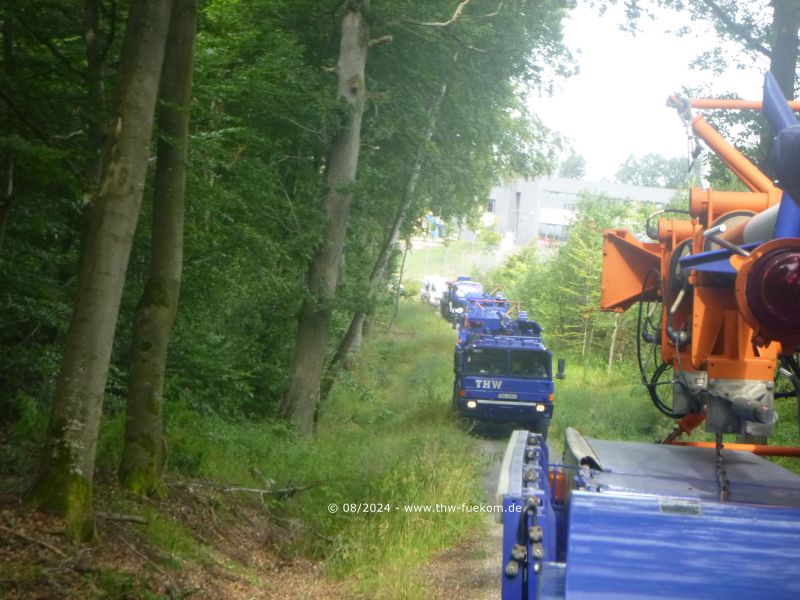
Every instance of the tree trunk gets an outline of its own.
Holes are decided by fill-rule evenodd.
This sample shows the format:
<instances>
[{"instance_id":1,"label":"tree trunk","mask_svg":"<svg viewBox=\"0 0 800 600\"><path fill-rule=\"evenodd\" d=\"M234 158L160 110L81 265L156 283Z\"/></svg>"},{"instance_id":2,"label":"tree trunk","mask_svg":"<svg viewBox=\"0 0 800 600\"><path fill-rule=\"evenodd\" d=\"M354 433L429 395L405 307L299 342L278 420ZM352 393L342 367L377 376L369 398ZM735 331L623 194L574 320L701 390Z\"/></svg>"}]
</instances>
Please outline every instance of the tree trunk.
<instances>
[{"instance_id":1,"label":"tree trunk","mask_svg":"<svg viewBox=\"0 0 800 600\"><path fill-rule=\"evenodd\" d=\"M174 0L168 40L161 79L157 127L159 137L155 181L150 273L135 315L123 459L120 468L120 478L123 486L138 494L151 495L158 492L163 461L163 394L168 345L176 316L182 273L184 206L189 117L193 64L193 51L196 23L196 0Z\"/></svg>"},{"instance_id":2,"label":"tree trunk","mask_svg":"<svg viewBox=\"0 0 800 600\"><path fill-rule=\"evenodd\" d=\"M388 265L393 251L398 241L401 229L407 218L415 196L415 191L425 156L426 147L435 132L437 118L442 102L447 90L447 82L444 82L432 100L428 113L428 123L414 160L402 200L396 211L395 216L388 234L385 239L370 276L369 282L371 293L374 294L379 286L384 282ZM349 356L358 352L363 338L363 325L365 321L365 314L362 310L354 314L347 332L340 344L330 366L334 367L338 363L346 364Z\"/></svg>"},{"instance_id":3,"label":"tree trunk","mask_svg":"<svg viewBox=\"0 0 800 600\"><path fill-rule=\"evenodd\" d=\"M88 539L94 535L92 488L97 436L100 422L105 385L124 282L144 187L159 77L163 59L171 6L171 0L138 0L131 3L120 67L117 104L96 200L81 261L76 302L68 332L40 471L28 499L32 505L52 509L65 517L67 535L76 539Z\"/></svg>"},{"instance_id":4,"label":"tree trunk","mask_svg":"<svg viewBox=\"0 0 800 600\"><path fill-rule=\"evenodd\" d=\"M338 96L345 114L342 127L334 137L329 151L326 174L327 191L323 200L326 219L322 242L311 261L308 277L308 293L300 311L295 351L289 374L287 394L284 399L284 411L301 435L312 438L315 409L319 400L322 371L324 362L333 303L338 283L359 155L360 135L365 96L365 67L368 50L368 30L365 15L370 0L349 0L342 22L339 59L337 64Z\"/></svg>"}]
</instances>

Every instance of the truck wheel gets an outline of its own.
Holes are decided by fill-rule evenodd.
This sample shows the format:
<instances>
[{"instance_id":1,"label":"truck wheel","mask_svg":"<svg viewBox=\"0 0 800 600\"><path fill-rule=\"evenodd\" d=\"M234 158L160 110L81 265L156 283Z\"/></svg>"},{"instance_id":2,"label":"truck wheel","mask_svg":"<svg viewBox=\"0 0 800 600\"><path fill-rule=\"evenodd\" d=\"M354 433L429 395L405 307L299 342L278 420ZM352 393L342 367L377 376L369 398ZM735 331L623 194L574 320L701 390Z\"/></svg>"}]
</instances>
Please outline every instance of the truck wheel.
<instances>
[{"instance_id":1,"label":"truck wheel","mask_svg":"<svg viewBox=\"0 0 800 600\"><path fill-rule=\"evenodd\" d=\"M539 419L529 422L527 425L530 431L534 433L541 434L546 441L551 418L545 418L543 419Z\"/></svg>"}]
</instances>

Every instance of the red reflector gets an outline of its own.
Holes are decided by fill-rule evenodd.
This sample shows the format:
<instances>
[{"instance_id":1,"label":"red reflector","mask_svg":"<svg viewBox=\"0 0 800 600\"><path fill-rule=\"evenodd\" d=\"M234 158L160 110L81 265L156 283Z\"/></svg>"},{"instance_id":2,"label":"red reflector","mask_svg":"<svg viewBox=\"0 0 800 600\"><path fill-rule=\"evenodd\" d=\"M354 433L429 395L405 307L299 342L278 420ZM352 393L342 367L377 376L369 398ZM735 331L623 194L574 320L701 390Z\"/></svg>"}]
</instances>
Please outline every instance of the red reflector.
<instances>
[{"instance_id":1,"label":"red reflector","mask_svg":"<svg viewBox=\"0 0 800 600\"><path fill-rule=\"evenodd\" d=\"M746 290L746 299L753 316L766 327L772 330L794 335L800 333L800 250L788 248L768 253L754 265L747 277Z\"/></svg>"},{"instance_id":2,"label":"red reflector","mask_svg":"<svg viewBox=\"0 0 800 600\"><path fill-rule=\"evenodd\" d=\"M460 397L465 397L465 391L464 389L460 389L458 394L459 394Z\"/></svg>"}]
</instances>

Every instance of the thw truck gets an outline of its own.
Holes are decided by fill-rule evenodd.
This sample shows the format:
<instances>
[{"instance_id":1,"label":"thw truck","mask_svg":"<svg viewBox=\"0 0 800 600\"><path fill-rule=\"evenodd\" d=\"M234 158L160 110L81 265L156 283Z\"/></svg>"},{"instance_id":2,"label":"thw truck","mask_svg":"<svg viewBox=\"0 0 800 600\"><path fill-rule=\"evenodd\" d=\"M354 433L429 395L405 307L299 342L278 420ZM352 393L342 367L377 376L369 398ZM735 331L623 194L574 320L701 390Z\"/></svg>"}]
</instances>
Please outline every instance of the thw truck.
<instances>
[{"instance_id":1,"label":"thw truck","mask_svg":"<svg viewBox=\"0 0 800 600\"><path fill-rule=\"evenodd\" d=\"M532 431L546 435L553 413L554 388L551 352L543 344L540 326L534 321L529 321L525 312L520 312L515 320L508 316L508 301L482 301L472 306L459 329L459 342L454 351L454 383L453 404L457 412L464 417L483 421L522 423ZM564 377L560 372L556 377Z\"/></svg>"}]
</instances>

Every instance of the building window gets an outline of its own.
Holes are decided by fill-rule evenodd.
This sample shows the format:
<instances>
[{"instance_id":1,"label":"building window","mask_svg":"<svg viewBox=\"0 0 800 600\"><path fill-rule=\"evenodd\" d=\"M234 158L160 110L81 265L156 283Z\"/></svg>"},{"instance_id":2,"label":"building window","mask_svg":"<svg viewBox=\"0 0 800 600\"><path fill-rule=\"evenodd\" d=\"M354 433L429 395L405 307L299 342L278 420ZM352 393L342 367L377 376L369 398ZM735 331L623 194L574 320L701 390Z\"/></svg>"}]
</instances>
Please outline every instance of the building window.
<instances>
[{"instance_id":1,"label":"building window","mask_svg":"<svg viewBox=\"0 0 800 600\"><path fill-rule=\"evenodd\" d=\"M554 240L559 241L565 241L567 236L568 226L560 224L540 223L539 228L539 235L540 239Z\"/></svg>"},{"instance_id":2,"label":"building window","mask_svg":"<svg viewBox=\"0 0 800 600\"><path fill-rule=\"evenodd\" d=\"M496 208L496 200L492 198L490 198L487 203L486 212L493 213L495 212Z\"/></svg>"}]
</instances>

